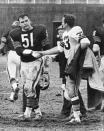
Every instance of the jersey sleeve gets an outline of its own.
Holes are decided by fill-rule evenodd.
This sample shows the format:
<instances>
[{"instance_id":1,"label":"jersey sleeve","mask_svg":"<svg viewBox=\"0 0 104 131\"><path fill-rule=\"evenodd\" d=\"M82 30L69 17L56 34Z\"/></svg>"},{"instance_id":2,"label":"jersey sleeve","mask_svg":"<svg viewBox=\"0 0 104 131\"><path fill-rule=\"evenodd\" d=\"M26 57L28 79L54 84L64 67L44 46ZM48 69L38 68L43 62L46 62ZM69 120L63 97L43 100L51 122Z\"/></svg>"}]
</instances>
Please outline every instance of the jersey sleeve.
<instances>
[{"instance_id":1,"label":"jersey sleeve","mask_svg":"<svg viewBox=\"0 0 104 131\"><path fill-rule=\"evenodd\" d=\"M13 30L10 32L10 38L12 42L14 48L17 53L17 54L21 56L21 55L23 51L22 45L21 44L19 40L19 30L17 29Z\"/></svg>"},{"instance_id":2,"label":"jersey sleeve","mask_svg":"<svg viewBox=\"0 0 104 131\"><path fill-rule=\"evenodd\" d=\"M9 33L9 34L13 41L18 41L19 37L19 29L15 29L13 30Z\"/></svg>"},{"instance_id":3,"label":"jersey sleeve","mask_svg":"<svg viewBox=\"0 0 104 131\"><path fill-rule=\"evenodd\" d=\"M7 38L9 34L9 29L7 32L3 33L2 37L3 37Z\"/></svg>"},{"instance_id":4,"label":"jersey sleeve","mask_svg":"<svg viewBox=\"0 0 104 131\"><path fill-rule=\"evenodd\" d=\"M19 45L20 47L20 44L18 40L18 35L16 31L17 30L13 30L9 33L11 34L9 35L11 40L14 47L15 50Z\"/></svg>"}]
</instances>

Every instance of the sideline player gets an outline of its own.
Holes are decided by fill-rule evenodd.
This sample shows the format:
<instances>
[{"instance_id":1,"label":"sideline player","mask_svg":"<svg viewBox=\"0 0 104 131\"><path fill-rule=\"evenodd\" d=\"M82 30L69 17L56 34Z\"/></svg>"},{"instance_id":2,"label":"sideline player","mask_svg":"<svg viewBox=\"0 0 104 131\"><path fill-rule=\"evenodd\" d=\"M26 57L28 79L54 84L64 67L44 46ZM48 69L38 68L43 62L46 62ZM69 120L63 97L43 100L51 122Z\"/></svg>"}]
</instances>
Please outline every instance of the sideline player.
<instances>
[{"instance_id":1,"label":"sideline player","mask_svg":"<svg viewBox=\"0 0 104 131\"><path fill-rule=\"evenodd\" d=\"M40 111L39 105L39 101L40 89L38 85L39 80L42 72L44 61L42 58L38 59L34 58L34 55L37 55L36 51L45 50L45 49L49 49L49 44L47 44L47 31L45 27L46 26L38 25L32 26L30 19L27 14L22 14L24 15L20 15L18 19L21 28L13 31L10 34L10 36L14 45L14 47L17 53L21 58L21 78L23 79L24 87L25 94L27 98L27 102L25 111L23 115L21 116L23 117L26 119L27 119L31 118L31 114L34 109L35 113L34 119L40 119L42 116L41 109ZM48 67L48 64L45 64L46 68ZM32 51L35 51L35 53L32 53Z\"/></svg>"},{"instance_id":2,"label":"sideline player","mask_svg":"<svg viewBox=\"0 0 104 131\"><path fill-rule=\"evenodd\" d=\"M59 60L59 66L60 78L62 78L62 87L65 86L66 82L65 74L64 73L65 67L67 60L65 57L64 53L62 52L61 54L60 52L58 56ZM61 40L62 42L62 37L64 30L62 26L59 26L57 30L58 30L57 41L57 45L60 44Z\"/></svg>"},{"instance_id":3,"label":"sideline player","mask_svg":"<svg viewBox=\"0 0 104 131\"><path fill-rule=\"evenodd\" d=\"M102 20L102 22L101 26L95 27L94 32L93 30L93 35L92 35L94 43L93 46L93 51L97 60L99 68L100 73L102 78L103 84L104 82L104 63L103 65L104 61L104 20ZM101 109L103 112L104 108L104 106L102 109L102 102L94 109L98 109L96 110Z\"/></svg>"},{"instance_id":4,"label":"sideline player","mask_svg":"<svg viewBox=\"0 0 104 131\"><path fill-rule=\"evenodd\" d=\"M103 58L104 54L104 20L102 20L102 22L101 26L96 26L93 32L93 36L94 44L95 44L99 45L100 49L100 54Z\"/></svg>"},{"instance_id":5,"label":"sideline player","mask_svg":"<svg viewBox=\"0 0 104 131\"><path fill-rule=\"evenodd\" d=\"M19 89L18 86L18 79L20 76L20 56L17 55L16 51L15 51L9 35L12 30L19 28L19 21L14 21L11 26L11 30L10 28L6 33L4 33L1 38L0 51L5 45L7 49L7 69L10 82L12 90L10 97L10 101L14 102L14 101L18 99L18 98L17 94Z\"/></svg>"}]
</instances>

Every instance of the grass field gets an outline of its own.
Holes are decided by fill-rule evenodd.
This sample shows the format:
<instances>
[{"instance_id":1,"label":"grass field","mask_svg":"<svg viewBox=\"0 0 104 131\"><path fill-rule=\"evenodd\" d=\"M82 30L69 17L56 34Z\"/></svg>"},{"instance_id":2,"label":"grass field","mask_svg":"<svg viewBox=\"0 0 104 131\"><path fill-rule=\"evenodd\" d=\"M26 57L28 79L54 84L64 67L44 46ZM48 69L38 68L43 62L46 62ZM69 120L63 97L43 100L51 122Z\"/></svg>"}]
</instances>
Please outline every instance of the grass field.
<instances>
[{"instance_id":1,"label":"grass field","mask_svg":"<svg viewBox=\"0 0 104 131\"><path fill-rule=\"evenodd\" d=\"M36 121L29 121L27 122L20 119L18 117L22 112L22 87L20 83L20 87L21 89L19 94L19 98L15 103L11 103L8 99L11 91L6 70L6 57L4 56L0 56L0 131L104 131L104 113L99 111L95 111L93 110L88 112L86 117L82 119L82 123L79 125L67 125L65 120L59 119L58 120L57 115L59 115L62 107L62 103L63 97L62 95L63 93L60 87L61 85L61 79L59 79L59 70L58 63L56 62L51 63L50 67L50 71L51 81L49 89L48 89L45 91L41 91L40 100L40 107L42 111L43 115L43 116L42 120ZM86 85L86 81L82 81L81 84L80 90L82 94L83 99L87 109L87 104Z\"/></svg>"}]
</instances>

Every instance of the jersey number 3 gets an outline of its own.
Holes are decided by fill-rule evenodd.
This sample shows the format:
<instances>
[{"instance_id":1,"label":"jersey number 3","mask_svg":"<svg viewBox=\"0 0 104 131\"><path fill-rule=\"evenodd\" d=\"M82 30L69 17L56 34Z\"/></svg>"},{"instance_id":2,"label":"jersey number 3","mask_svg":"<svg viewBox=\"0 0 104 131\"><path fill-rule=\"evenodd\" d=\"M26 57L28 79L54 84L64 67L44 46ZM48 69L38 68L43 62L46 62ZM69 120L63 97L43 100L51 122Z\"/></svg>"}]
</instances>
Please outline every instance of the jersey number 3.
<instances>
[{"instance_id":1,"label":"jersey number 3","mask_svg":"<svg viewBox=\"0 0 104 131\"><path fill-rule=\"evenodd\" d=\"M23 45L24 48L33 47L33 33L29 33L31 34L22 34L21 37Z\"/></svg>"},{"instance_id":2,"label":"jersey number 3","mask_svg":"<svg viewBox=\"0 0 104 131\"><path fill-rule=\"evenodd\" d=\"M70 45L69 40L68 38L65 42L65 49L69 50L70 49Z\"/></svg>"}]
</instances>

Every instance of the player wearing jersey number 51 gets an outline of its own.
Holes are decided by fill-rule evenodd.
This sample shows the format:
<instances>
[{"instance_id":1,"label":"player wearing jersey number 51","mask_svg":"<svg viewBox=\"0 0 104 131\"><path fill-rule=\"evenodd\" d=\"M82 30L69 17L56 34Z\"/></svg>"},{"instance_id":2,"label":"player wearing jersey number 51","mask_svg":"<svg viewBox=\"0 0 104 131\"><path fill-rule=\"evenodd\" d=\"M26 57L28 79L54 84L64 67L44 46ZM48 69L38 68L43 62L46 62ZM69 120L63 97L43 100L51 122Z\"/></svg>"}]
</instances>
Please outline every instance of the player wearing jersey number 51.
<instances>
[{"instance_id":1,"label":"player wearing jersey number 51","mask_svg":"<svg viewBox=\"0 0 104 131\"><path fill-rule=\"evenodd\" d=\"M48 49L49 49L49 44L47 44L47 31L45 27L46 26L38 25L33 26L32 27L31 22L28 16L29 15L24 14L20 16L19 15L18 21L20 22L20 26L21 28L15 31L11 32L11 34L10 35L17 53L21 58L21 76L23 80L24 84L24 88L27 99L27 102L26 109L23 115L22 116L27 119L30 118L31 118L31 114L33 110L34 110L36 114L35 115L34 119L38 119L41 118L42 114L39 107L39 101L40 89L38 86L38 84L42 70L44 65L49 66L45 64L44 63L44 59L42 58L38 58L40 59L34 58L38 56L37 50L38 51ZM31 52L36 51L33 53Z\"/></svg>"}]
</instances>

